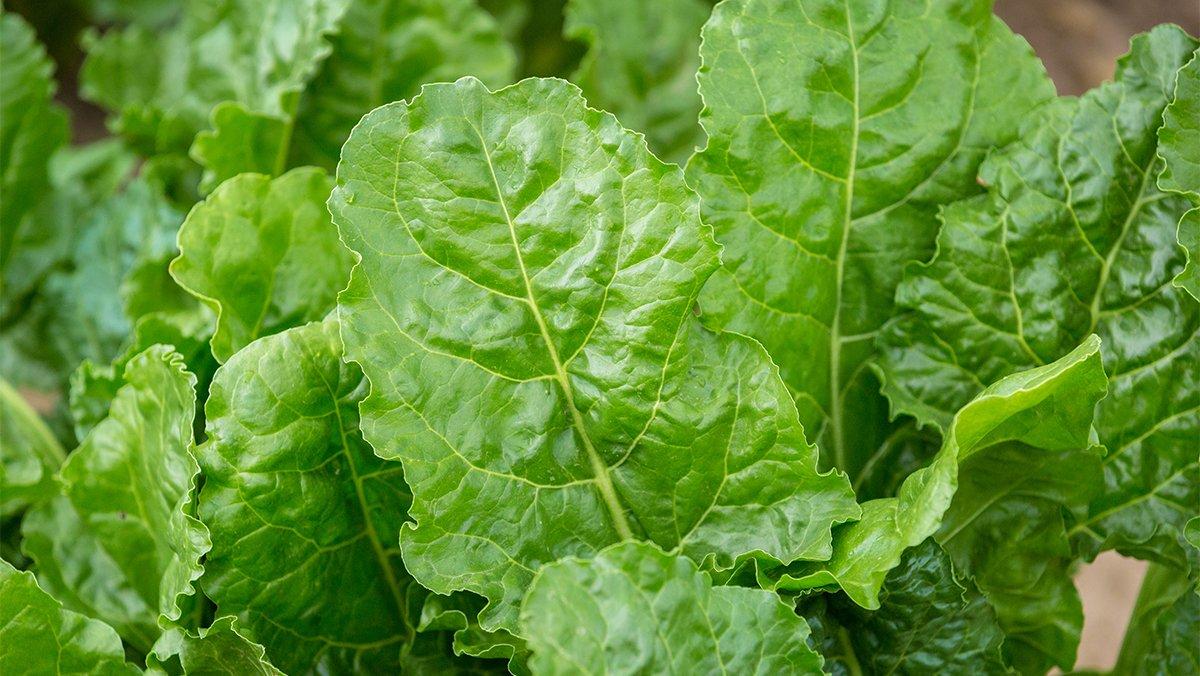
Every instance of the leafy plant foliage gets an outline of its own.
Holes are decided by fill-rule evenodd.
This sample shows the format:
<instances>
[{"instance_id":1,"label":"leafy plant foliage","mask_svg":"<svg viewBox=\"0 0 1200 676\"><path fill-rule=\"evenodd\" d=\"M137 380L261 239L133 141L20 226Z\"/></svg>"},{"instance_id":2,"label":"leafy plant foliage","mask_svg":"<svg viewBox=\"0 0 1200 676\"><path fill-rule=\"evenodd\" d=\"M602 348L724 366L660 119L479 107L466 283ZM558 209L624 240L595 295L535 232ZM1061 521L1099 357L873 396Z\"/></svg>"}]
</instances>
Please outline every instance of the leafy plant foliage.
<instances>
[{"instance_id":1,"label":"leafy plant foliage","mask_svg":"<svg viewBox=\"0 0 1200 676\"><path fill-rule=\"evenodd\" d=\"M79 94L105 109L111 138L73 145L51 62L24 18L2 13L0 81L0 671L6 674L611 673L1043 673L1074 668L1084 616L1071 574L1106 549L1151 561L1115 670L1120 674L1200 672L1200 289L1200 41L1173 25L1135 37L1113 80L1078 98L1057 98L1039 60L980 0L667 0L651 3L586 0L142 0L70 4L90 19Z\"/></svg>"}]
</instances>

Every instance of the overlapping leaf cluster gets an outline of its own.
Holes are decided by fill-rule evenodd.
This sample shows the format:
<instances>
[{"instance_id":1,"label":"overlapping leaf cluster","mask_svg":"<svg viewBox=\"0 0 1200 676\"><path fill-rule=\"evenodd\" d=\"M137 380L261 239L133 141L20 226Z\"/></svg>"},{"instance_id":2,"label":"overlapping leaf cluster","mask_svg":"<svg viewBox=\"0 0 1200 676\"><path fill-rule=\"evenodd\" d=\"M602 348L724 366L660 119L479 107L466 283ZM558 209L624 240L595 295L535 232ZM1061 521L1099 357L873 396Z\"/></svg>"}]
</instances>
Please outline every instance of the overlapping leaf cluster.
<instances>
[{"instance_id":1,"label":"overlapping leaf cluster","mask_svg":"<svg viewBox=\"0 0 1200 676\"><path fill-rule=\"evenodd\" d=\"M849 3L831 0L510 1L432 0L205 0L187 3L87 4L104 29L87 32L81 95L107 109L112 139L71 146L49 59L22 18L4 13L0 132L2 256L0 668L4 673L1036 673L1073 668L1084 616L1071 574L1106 549L1152 561L1117 667L1121 673L1200 673L1200 369L1200 305L1195 282L1200 201L1200 62L1197 39L1171 25L1135 37L1113 80L1078 98L1056 98L1039 60L980 0Z\"/></svg>"}]
</instances>

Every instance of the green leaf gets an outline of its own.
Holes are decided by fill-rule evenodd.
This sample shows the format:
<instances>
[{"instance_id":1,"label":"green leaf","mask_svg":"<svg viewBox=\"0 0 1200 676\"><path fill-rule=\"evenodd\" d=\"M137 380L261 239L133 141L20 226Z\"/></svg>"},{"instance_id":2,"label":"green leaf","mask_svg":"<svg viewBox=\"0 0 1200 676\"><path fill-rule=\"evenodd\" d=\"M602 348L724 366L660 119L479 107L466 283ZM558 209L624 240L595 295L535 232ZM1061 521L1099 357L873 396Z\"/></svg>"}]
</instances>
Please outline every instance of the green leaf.
<instances>
[{"instance_id":1,"label":"green leaf","mask_svg":"<svg viewBox=\"0 0 1200 676\"><path fill-rule=\"evenodd\" d=\"M166 346L154 346L129 361L124 370L125 384L118 390L107 418L96 426L60 470L65 498L36 506L24 522L25 547L49 587L70 606L109 622L139 650L148 651L157 635L158 617L176 621L194 602L192 585L202 571L199 560L208 547L208 533L190 513L199 467L192 455L192 425L195 404L194 377L183 368L182 357Z\"/></svg>"},{"instance_id":2,"label":"green leaf","mask_svg":"<svg viewBox=\"0 0 1200 676\"><path fill-rule=\"evenodd\" d=\"M879 607L878 593L888 572L898 564L904 551L938 532L953 515L985 513L990 495L1001 496L1041 470L1041 465L1064 456L1078 461L1082 467L1071 478L1088 486L1086 466L1090 451L1089 433L1095 403L1104 395L1106 383L1100 360L1099 341L1093 337L1056 363L1008 377L991 386L960 410L947 430L941 451L929 465L906 478L895 497L864 502L862 520L835 530L834 555L828 562L802 564L792 568L779 578L778 587L791 590L805 590L836 585L861 606L872 610ZM963 509L963 505L979 506L979 512ZM1098 481L1098 469L1092 464Z\"/></svg>"},{"instance_id":3,"label":"green leaf","mask_svg":"<svg viewBox=\"0 0 1200 676\"><path fill-rule=\"evenodd\" d=\"M1181 220L1178 229L1178 240L1187 252L1189 262L1174 280L1175 285L1185 289L1200 301L1200 162L1194 149L1200 145L1200 54L1193 54L1192 59L1177 73L1173 100L1164 111L1162 128L1158 131L1159 155L1165 164L1158 182L1161 189L1186 194L1196 207L1187 212Z\"/></svg>"},{"instance_id":4,"label":"green leaf","mask_svg":"<svg viewBox=\"0 0 1200 676\"><path fill-rule=\"evenodd\" d=\"M51 191L49 163L54 152L68 141L67 119L64 112L51 101L54 93L53 65L36 39L32 28L16 15L6 12L0 15L0 41L4 46L4 57L0 67L0 163L4 168L0 183L0 192L5 196L0 202L0 278L3 297L0 307L0 318L7 320L17 299L36 285L38 278L55 259L52 252L60 241L58 228L34 216Z\"/></svg>"},{"instance_id":5,"label":"green leaf","mask_svg":"<svg viewBox=\"0 0 1200 676\"><path fill-rule=\"evenodd\" d=\"M991 607L972 581L956 572L947 554L930 538L921 544L906 551L899 565L888 573L881 592L879 610L868 611L837 596L818 595L801 600L800 613L808 619L818 646L826 657L826 673L930 674L937 673L1008 673L999 649L1005 637Z\"/></svg>"},{"instance_id":6,"label":"green leaf","mask_svg":"<svg viewBox=\"0 0 1200 676\"><path fill-rule=\"evenodd\" d=\"M67 455L58 441L37 414L14 388L0 377L0 496L0 518L7 518L35 503L53 496L58 491L53 476Z\"/></svg>"},{"instance_id":7,"label":"green leaf","mask_svg":"<svg viewBox=\"0 0 1200 676\"><path fill-rule=\"evenodd\" d=\"M710 143L689 162L688 179L701 195L703 217L716 229L724 266L707 284L700 300L707 324L745 333L761 341L776 361L798 405L801 422L822 451L823 464L844 470L857 480L868 465L887 473L887 466L869 460L895 430L869 364L876 355L873 338L893 312L893 294L906 261L926 259L933 251L939 204L980 192L975 170L989 148L1014 139L1020 121L1053 93L1052 86L1026 43L990 14L990 0L933 0L923 3L751 0L731 0L718 5L704 30L699 81L705 108L700 118Z\"/></svg>"},{"instance_id":8,"label":"green leaf","mask_svg":"<svg viewBox=\"0 0 1200 676\"><path fill-rule=\"evenodd\" d=\"M33 574L16 570L6 562L0 560L0 641L5 647L0 653L0 671L9 676L53 674L137 674L139 670L125 662L120 639L112 628L103 623L68 610L38 587Z\"/></svg>"},{"instance_id":9,"label":"green leaf","mask_svg":"<svg viewBox=\"0 0 1200 676\"><path fill-rule=\"evenodd\" d=\"M423 596L399 561L398 537L411 500L398 463L379 460L358 433L357 405L365 393L359 368L343 362L337 322L330 320L293 329L255 342L237 353L216 372L206 407L208 439L199 455L206 479L200 495L200 516L212 532L213 546L207 557L204 589L223 611L243 615L245 626L266 648L273 662L287 672L348 671L361 664L374 671L396 671L402 651L413 641L415 618L409 618Z\"/></svg>"},{"instance_id":10,"label":"green leaf","mask_svg":"<svg viewBox=\"0 0 1200 676\"><path fill-rule=\"evenodd\" d=\"M538 674L679 673L796 674L821 672L822 658L804 642L809 632L807 624L771 592L737 587L714 587L711 580L688 558L666 554L651 544L629 542L615 545L586 560L570 558L547 565L537 574L520 611L523 633L530 637L531 667Z\"/></svg>"},{"instance_id":11,"label":"green leaf","mask_svg":"<svg viewBox=\"0 0 1200 676\"><path fill-rule=\"evenodd\" d=\"M208 386L217 365L209 347L213 321L207 310L198 306L189 312L154 312L140 318L135 327L131 343L123 355L110 364L100 364L86 359L72 374L69 393L70 411L77 437L82 438L109 413L109 408L119 389L124 383L124 370L129 361L154 344L171 345L183 358L188 370L197 376L197 392L200 402L206 398Z\"/></svg>"},{"instance_id":12,"label":"green leaf","mask_svg":"<svg viewBox=\"0 0 1200 676\"><path fill-rule=\"evenodd\" d=\"M413 495L412 523L400 533L406 567L421 584L440 594L466 589L489 599L479 623L486 630L516 630L517 604L539 567L566 556L588 556L612 543L638 538L721 568L750 553L787 562L828 557L831 525L858 516L845 477L816 472L816 450L806 442L778 373L761 347L745 337L707 332L691 315L697 291L718 262L717 249L678 168L655 160L640 139L607 114L587 108L578 89L560 80L529 79L494 93L470 77L456 83L427 86L420 97L374 110L356 128L344 148L330 207L343 239L360 259L338 304L347 356L360 364L373 388L361 407L364 435L381 457L402 460Z\"/></svg>"},{"instance_id":13,"label":"green leaf","mask_svg":"<svg viewBox=\"0 0 1200 676\"><path fill-rule=\"evenodd\" d=\"M171 28L155 30L136 25L85 40L88 56L81 73L83 96L117 114L111 125L147 155L162 153L184 156L198 134L209 127L212 111L225 102L237 103L247 112L276 119L287 131L276 138L287 144L300 93L332 49L328 41L346 10L349 0L202 0L188 3L181 19ZM236 167L229 163L231 146L200 142L196 158L209 166L204 185L210 187L235 174L258 167ZM285 145L268 156L286 151Z\"/></svg>"},{"instance_id":14,"label":"green leaf","mask_svg":"<svg viewBox=\"0 0 1200 676\"><path fill-rule=\"evenodd\" d=\"M1200 504L1200 462L1195 447L1200 434L1200 372L1194 366L1200 353L1200 304L1170 283L1185 261L1175 243L1176 223L1191 206L1186 197L1160 190L1155 183L1160 169L1155 134L1174 87L1175 72L1190 58L1197 43L1176 27L1164 26L1133 40L1131 52L1120 61L1116 79L1078 99L1063 99L1032 117L1019 142L993 155L981 170L981 180L992 187L989 194L954 204L945 209L938 253L930 264L910 266L896 299L912 313L892 323L882 338L887 394L896 410L944 426L952 412L992 380L1054 359L1091 332L1103 338L1111 393L1096 409L1096 431L1109 452L1103 461L1105 485L1084 519L1070 529L1078 551L1089 558L1106 548L1179 566L1184 564L1178 534Z\"/></svg>"},{"instance_id":15,"label":"green leaf","mask_svg":"<svg viewBox=\"0 0 1200 676\"><path fill-rule=\"evenodd\" d=\"M634 0L570 0L566 5L565 30L567 37L586 42L589 50L571 80L580 86L591 105L614 113L627 128L646 133L648 144L656 154L670 161L685 162L702 140L698 119L701 106L696 80L699 63L700 31L710 13L710 6L701 0L663 0L647 3Z\"/></svg>"},{"instance_id":16,"label":"green leaf","mask_svg":"<svg viewBox=\"0 0 1200 676\"><path fill-rule=\"evenodd\" d=\"M511 82L516 61L512 49L500 34L497 23L471 0L355 0L342 21L340 32L332 38L333 52L302 97L294 136L293 163L315 164L332 170L350 130L367 112L383 104L413 97L424 83L453 80L470 74L495 87Z\"/></svg>"},{"instance_id":17,"label":"green leaf","mask_svg":"<svg viewBox=\"0 0 1200 676\"><path fill-rule=\"evenodd\" d=\"M236 617L227 616L216 619L211 626L192 633L174 625L164 631L148 657L149 664L171 673L183 673L189 676L219 676L231 674L245 675L282 676L281 672L266 660L263 647L246 638L238 631Z\"/></svg>"},{"instance_id":18,"label":"green leaf","mask_svg":"<svg viewBox=\"0 0 1200 676\"><path fill-rule=\"evenodd\" d=\"M1144 675L1162 675L1200 673L1200 646L1195 639L1200 632L1200 589L1177 569L1159 564L1151 564L1147 571L1121 650L1114 673Z\"/></svg>"},{"instance_id":19,"label":"green leaf","mask_svg":"<svg viewBox=\"0 0 1200 676\"><path fill-rule=\"evenodd\" d=\"M346 285L352 261L350 253L341 246L325 205L333 184L322 169L300 168L274 179L260 175L242 175L228 181L190 212L179 233L180 256L171 263L171 273L179 284L202 301L218 316L212 341L212 353L221 363L256 338L324 317L334 306L336 293Z\"/></svg>"}]
</instances>

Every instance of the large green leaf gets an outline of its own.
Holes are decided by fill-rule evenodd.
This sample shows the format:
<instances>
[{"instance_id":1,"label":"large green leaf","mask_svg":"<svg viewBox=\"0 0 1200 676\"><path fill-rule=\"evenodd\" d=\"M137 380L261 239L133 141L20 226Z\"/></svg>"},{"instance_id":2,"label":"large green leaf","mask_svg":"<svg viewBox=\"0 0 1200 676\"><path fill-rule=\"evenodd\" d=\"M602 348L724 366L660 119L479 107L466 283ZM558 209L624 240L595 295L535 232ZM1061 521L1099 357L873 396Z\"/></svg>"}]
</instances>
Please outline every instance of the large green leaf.
<instances>
[{"instance_id":1,"label":"large green leaf","mask_svg":"<svg viewBox=\"0 0 1200 676\"><path fill-rule=\"evenodd\" d=\"M748 338L701 329L692 313L698 289L717 264L717 248L678 167L661 163L610 115L586 107L578 89L560 80L529 79L495 93L469 77L453 84L429 85L417 99L376 109L358 125L344 148L330 207L345 242L360 258L338 304L347 356L360 364L373 389L361 406L364 435L381 457L402 460L413 495L412 522L400 534L405 563L418 582L438 593L467 589L490 600L479 621L485 630L516 629L517 604L539 566L567 556L588 556L615 542L639 538L722 568L751 553L786 562L829 556L831 524L858 516L845 477L816 472L816 450L806 442L787 393L764 350Z\"/></svg>"},{"instance_id":2,"label":"large green leaf","mask_svg":"<svg viewBox=\"0 0 1200 676\"><path fill-rule=\"evenodd\" d=\"M876 611L867 611L839 596L820 595L801 599L800 611L812 627L816 645L826 658L826 672L837 676L853 674L942 674L957 673L990 674L1008 672L999 650L1005 637L990 605L971 580L955 571L949 557L935 541L930 539L906 551L899 565L888 574L879 597L880 605Z\"/></svg>"},{"instance_id":3,"label":"large green leaf","mask_svg":"<svg viewBox=\"0 0 1200 676\"><path fill-rule=\"evenodd\" d=\"M31 217L47 199L51 189L49 163L54 152L68 140L67 116L51 101L54 93L53 65L36 39L32 28L16 15L5 12L0 17L0 42L4 47L4 58L0 60L0 165L3 169L0 181L0 256L0 290L4 291L0 305L0 319L8 320L13 304L36 284L40 276L57 258L52 254L61 242L60 229L55 222Z\"/></svg>"},{"instance_id":4,"label":"large green leaf","mask_svg":"<svg viewBox=\"0 0 1200 676\"><path fill-rule=\"evenodd\" d=\"M705 28L699 82L705 105L701 120L710 142L688 165L688 178L701 194L704 218L714 226L725 266L707 284L700 302L707 324L745 333L761 341L776 361L798 405L801 421L821 449L823 461L858 479L868 466L887 473L888 463L871 463L872 454L893 444L890 434L911 434L891 424L870 364L875 355L874 339L881 325L893 315L893 294L906 261L926 259L933 250L939 204L979 192L975 170L990 147L1014 139L1020 121L1052 94L1052 87L1027 45L990 14L990 0L931 0L927 2L816 0L732 0L719 4Z\"/></svg>"},{"instance_id":5,"label":"large green leaf","mask_svg":"<svg viewBox=\"0 0 1200 676\"><path fill-rule=\"evenodd\" d=\"M415 618L409 618L424 596L401 565L398 539L410 500L399 463L377 459L358 431L358 404L365 393L359 368L343 362L336 320L296 328L259 340L238 352L216 372L206 407L208 440L199 450L206 481L200 495L200 516L212 532L213 546L207 557L203 588L223 611L243 615L245 626L266 648L273 662L289 673L352 671L357 664L372 671L395 671L414 634Z\"/></svg>"},{"instance_id":6,"label":"large green leaf","mask_svg":"<svg viewBox=\"0 0 1200 676\"><path fill-rule=\"evenodd\" d=\"M523 633L530 637L531 667L537 674L727 673L740 674L821 674L822 658L806 644L809 626L772 592L738 587L718 587L687 558L670 555L649 544L632 542L615 545L586 560L567 559L545 566L536 577L520 610Z\"/></svg>"},{"instance_id":7,"label":"large green leaf","mask_svg":"<svg viewBox=\"0 0 1200 676\"><path fill-rule=\"evenodd\" d=\"M570 0L566 6L565 30L568 37L585 41L590 48L571 80L581 87L590 105L614 113L626 127L646 134L648 143L655 153L669 161L684 162L701 142L702 134L698 121L701 104L695 80L699 64L700 31L712 8L702 0L663 0L648 3L635 0Z\"/></svg>"},{"instance_id":8,"label":"large green leaf","mask_svg":"<svg viewBox=\"0 0 1200 676\"><path fill-rule=\"evenodd\" d=\"M195 406L194 377L182 367L182 358L167 346L154 346L128 362L124 371L125 384L117 392L107 418L95 426L60 470L64 497L34 507L23 524L26 552L35 560L42 582L71 608L108 621L140 651L148 651L157 636L159 615L174 621L194 605L193 584L202 571L199 560L208 547L208 534L192 514L192 499L199 468L192 454L192 424Z\"/></svg>"},{"instance_id":9,"label":"large green leaf","mask_svg":"<svg viewBox=\"0 0 1200 676\"><path fill-rule=\"evenodd\" d=\"M1176 27L1166 26L1134 39L1130 54L1121 60L1115 80L1077 99L1063 99L1031 119L1020 141L993 156L982 168L981 180L992 187L989 194L951 205L944 214L938 254L930 264L911 266L896 298L913 313L894 322L883 337L886 392L896 409L944 426L955 409L980 391L982 383L1052 360L1093 331L1103 337L1111 393L1096 409L1098 440L1109 448L1104 463L1105 489L1091 504L1089 516L1071 529L1076 546L1088 557L1110 548L1183 566L1179 531L1200 505L1200 461L1195 446L1200 434L1200 304L1171 282L1184 263L1184 254L1175 244L1177 222L1191 206L1185 196L1162 191L1155 185L1160 169L1155 134L1174 87L1176 71L1190 58L1197 43Z\"/></svg>"},{"instance_id":10,"label":"large green leaf","mask_svg":"<svg viewBox=\"0 0 1200 676\"><path fill-rule=\"evenodd\" d=\"M0 671L9 676L34 676L70 674L137 674L139 670L125 662L120 639L112 628L101 622L64 609L60 603L40 589L31 573L16 570L6 562L0 560L0 645Z\"/></svg>"},{"instance_id":11,"label":"large green leaf","mask_svg":"<svg viewBox=\"0 0 1200 676\"><path fill-rule=\"evenodd\" d=\"M1158 152L1165 164L1158 185L1163 189L1187 194L1195 207L1186 213L1179 223L1178 240L1187 251L1189 262L1174 280L1175 284L1188 290L1195 298L1200 299L1200 158L1195 150L1200 144L1200 54L1193 54L1192 58L1177 74L1173 100L1163 113L1163 125L1158 134L1159 144Z\"/></svg>"},{"instance_id":12,"label":"large green leaf","mask_svg":"<svg viewBox=\"0 0 1200 676\"><path fill-rule=\"evenodd\" d=\"M58 491L53 477L66 456L61 445L38 415L12 386L0 377L0 518L7 518L32 504L55 495Z\"/></svg>"},{"instance_id":13,"label":"large green leaf","mask_svg":"<svg viewBox=\"0 0 1200 676\"><path fill-rule=\"evenodd\" d=\"M321 318L334 307L336 293L345 286L352 261L351 254L342 247L325 205L333 184L322 169L300 168L274 179L258 174L241 175L222 184L213 194L190 212L179 233L180 256L170 263L174 279L214 311L218 318L212 341L212 354L221 362L256 338Z\"/></svg>"},{"instance_id":14,"label":"large green leaf","mask_svg":"<svg viewBox=\"0 0 1200 676\"><path fill-rule=\"evenodd\" d=\"M293 162L322 165L332 170L350 130L364 114L381 105L415 96L424 83L454 80L472 74L491 86L501 86L511 81L516 60L511 48L502 38L495 20L470 0L354 0L342 21L340 32L332 38L333 52L301 99L294 137Z\"/></svg>"}]
</instances>

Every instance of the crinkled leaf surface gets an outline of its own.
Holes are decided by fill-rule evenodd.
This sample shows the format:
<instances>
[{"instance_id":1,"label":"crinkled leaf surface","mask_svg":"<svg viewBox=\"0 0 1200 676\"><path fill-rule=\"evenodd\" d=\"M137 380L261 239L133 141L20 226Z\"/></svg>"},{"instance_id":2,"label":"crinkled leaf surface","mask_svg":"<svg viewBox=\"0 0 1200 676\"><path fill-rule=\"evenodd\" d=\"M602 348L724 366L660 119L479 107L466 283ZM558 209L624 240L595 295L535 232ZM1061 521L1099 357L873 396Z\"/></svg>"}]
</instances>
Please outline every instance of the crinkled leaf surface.
<instances>
[{"instance_id":1,"label":"crinkled leaf surface","mask_svg":"<svg viewBox=\"0 0 1200 676\"><path fill-rule=\"evenodd\" d=\"M1134 39L1130 54L1121 60L1116 79L1076 100L1061 100L1032 119L1019 142L992 157L982 168L981 179L992 187L990 194L952 205L945 212L937 257L927 266L911 266L896 298L913 313L893 323L883 338L887 394L897 410L943 425L955 409L995 378L1054 359L1092 331L1103 338L1111 392L1096 411L1096 428L1108 454L1104 460L1105 487L1086 519L1071 528L1077 546L1088 557L1106 548L1182 565L1179 531L1200 505L1200 459L1196 451L1200 427L1200 304L1171 282L1185 261L1175 242L1176 224L1190 206L1185 196L1159 190L1156 181L1162 164L1157 155L1155 134L1174 87L1175 72L1190 58L1196 42L1176 27L1165 26Z\"/></svg>"},{"instance_id":2,"label":"crinkled leaf surface","mask_svg":"<svg viewBox=\"0 0 1200 676\"><path fill-rule=\"evenodd\" d=\"M867 611L839 596L820 595L801 600L800 613L808 619L818 648L826 658L826 672L834 675L865 673L894 674L971 673L980 674L997 674L1009 672L999 651L1005 636L990 605L972 581L956 572L949 557L932 538L905 552L899 565L888 573L879 597L880 605L876 611Z\"/></svg>"},{"instance_id":3,"label":"crinkled leaf surface","mask_svg":"<svg viewBox=\"0 0 1200 676\"><path fill-rule=\"evenodd\" d=\"M139 670L125 662L120 638L112 628L101 622L63 608L61 604L41 589L31 573L16 570L6 562L0 560L0 645L0 670L7 676L78 674L137 674Z\"/></svg>"},{"instance_id":4,"label":"crinkled leaf surface","mask_svg":"<svg viewBox=\"0 0 1200 676\"><path fill-rule=\"evenodd\" d=\"M77 438L84 438L92 428L108 415L110 406L117 392L124 383L124 370L129 361L148 348L156 344L171 345L183 358L188 370L197 377L197 394L200 401L206 399L208 384L216 367L209 345L212 335L212 315L198 305L191 311L171 313L153 312L140 318L136 323L131 343L123 355L110 364L101 364L88 360L83 362L72 375L69 392L70 412Z\"/></svg>"},{"instance_id":5,"label":"crinkled leaf surface","mask_svg":"<svg viewBox=\"0 0 1200 676\"><path fill-rule=\"evenodd\" d=\"M580 86L591 105L614 113L626 127L645 133L651 150L668 161L684 162L701 142L702 134L698 121L701 104L696 81L698 66L701 28L709 15L710 6L701 0L663 0L648 3L635 0L571 0L566 5L565 31L568 37L586 42L590 48L571 80Z\"/></svg>"},{"instance_id":6,"label":"crinkled leaf surface","mask_svg":"<svg viewBox=\"0 0 1200 676\"><path fill-rule=\"evenodd\" d=\"M36 507L22 526L26 534L25 548L50 588L69 605L112 623L126 639L143 651L149 650L156 635L159 614L176 621L191 602L192 582L201 575L200 558L208 547L208 535L191 514L194 484L200 469L192 455L192 425L195 404L194 377L183 368L181 357L166 346L154 346L128 362L124 370L125 382L113 400L108 417L96 426L70 456L60 472L65 497Z\"/></svg>"},{"instance_id":7,"label":"crinkled leaf surface","mask_svg":"<svg viewBox=\"0 0 1200 676\"><path fill-rule=\"evenodd\" d=\"M333 183L322 169L300 168L274 179L256 174L241 175L224 183L189 214L179 234L180 255L171 264L171 273L177 282L217 313L216 329L212 339L212 354L222 362L256 338L324 317L334 306L336 293L347 284L352 256L339 242L325 205Z\"/></svg>"},{"instance_id":8,"label":"crinkled leaf surface","mask_svg":"<svg viewBox=\"0 0 1200 676\"><path fill-rule=\"evenodd\" d=\"M207 557L203 588L223 612L243 615L246 628L265 646L272 661L288 673L399 670L401 655L412 643L423 590L416 586L401 564L398 538L411 499L399 463L378 459L358 432L358 404L365 392L358 367L343 362L336 320L291 329L255 342L238 352L216 372L206 407L208 439L199 454L206 480L200 495L200 516L212 532L213 546Z\"/></svg>"},{"instance_id":9,"label":"crinkled leaf surface","mask_svg":"<svg viewBox=\"0 0 1200 676\"><path fill-rule=\"evenodd\" d=\"M54 476L66 455L60 443L22 396L0 377L0 518L6 518L41 500L54 496L57 492Z\"/></svg>"},{"instance_id":10,"label":"crinkled leaf surface","mask_svg":"<svg viewBox=\"0 0 1200 676\"><path fill-rule=\"evenodd\" d=\"M878 593L888 571L897 566L904 550L935 534L957 502L963 501L987 509L988 495L962 490L969 485L960 477L975 459L1003 459L976 466L986 469L970 481L1001 496L1040 468L1045 459L1064 454L1083 460L1096 454L1090 451L1089 435L1094 406L1104 394L1106 384L1097 339L1093 337L1056 363L1008 377L991 386L961 410L947 430L943 447L931 464L907 477L895 497L865 502L862 520L837 529L833 558L827 562L803 564L792 568L778 581L781 588L801 590L837 584L856 602L870 610L878 607ZM1087 473L1081 469L1074 478L1087 485Z\"/></svg>"},{"instance_id":11,"label":"crinkled leaf surface","mask_svg":"<svg viewBox=\"0 0 1200 676\"><path fill-rule=\"evenodd\" d=\"M1200 301L1200 156L1196 149L1200 144L1200 56L1194 53L1191 59L1177 74L1173 100L1163 113L1163 125L1159 132L1159 154L1165 164L1158 184L1163 189L1187 194L1196 206L1185 214L1179 225L1178 234L1179 242L1187 252L1189 262L1174 280L1177 285L1183 287Z\"/></svg>"},{"instance_id":12,"label":"crinkled leaf surface","mask_svg":"<svg viewBox=\"0 0 1200 676\"><path fill-rule=\"evenodd\" d=\"M449 81L471 74L491 86L501 86L511 81L516 60L511 48L502 37L494 19L471 0L357 0L352 3L332 41L333 51L301 99L293 142L293 163L315 164L333 169L349 132L364 114L383 104L416 96L422 83Z\"/></svg>"},{"instance_id":13,"label":"crinkled leaf surface","mask_svg":"<svg viewBox=\"0 0 1200 676\"><path fill-rule=\"evenodd\" d=\"M281 672L266 659L263 647L246 638L239 632L236 618L228 615L216 619L211 626L192 633L176 626L168 628L156 642L148 659L151 664L169 673L183 673L189 676L219 676L232 674L243 675L281 676Z\"/></svg>"},{"instance_id":14,"label":"crinkled leaf surface","mask_svg":"<svg viewBox=\"0 0 1200 676\"><path fill-rule=\"evenodd\" d=\"M373 389L361 407L364 436L382 457L402 460L413 495L412 522L400 534L405 563L418 582L438 593L467 589L490 600L479 621L485 630L516 629L517 604L539 566L566 556L588 556L618 541L641 539L728 568L737 557L755 552L784 562L828 557L831 524L858 516L845 477L816 473L816 450L807 444L778 373L759 344L739 336L711 333L696 323L691 310L700 285L717 265L717 248L678 167L661 163L610 115L587 108L577 88L558 80L530 79L494 93L470 78L428 87L412 102L384 106L362 120L345 146L330 207L345 242L361 259L338 303L347 355L361 365Z\"/></svg>"},{"instance_id":15,"label":"crinkled leaf surface","mask_svg":"<svg viewBox=\"0 0 1200 676\"><path fill-rule=\"evenodd\" d=\"M765 590L717 586L687 558L667 554L651 544L630 542L616 545L587 560L567 559L545 566L536 577L520 611L523 633L528 636L531 650L530 666L537 674L671 673L821 674L822 658L805 643L810 630L804 620L774 594Z\"/></svg>"},{"instance_id":16,"label":"crinkled leaf surface","mask_svg":"<svg viewBox=\"0 0 1200 676\"><path fill-rule=\"evenodd\" d=\"M991 15L989 0L933 0L926 2L815 0L732 0L718 5L705 28L699 82L705 108L700 118L710 142L688 165L688 179L701 195L704 219L714 226L724 265L707 284L700 302L708 324L748 334L762 342L777 363L797 403L803 425L821 449L824 462L857 478L868 464L886 472L886 465L869 461L898 428L890 424L877 379L869 368L878 329L893 313L893 294L906 261L926 259L933 250L939 204L979 192L975 170L990 147L1014 139L1020 121L1054 91L1027 44Z\"/></svg>"}]
</instances>

